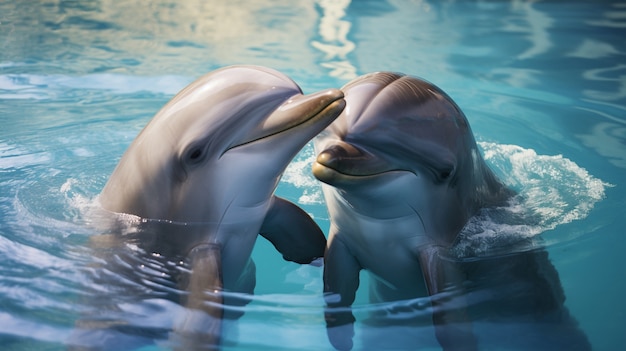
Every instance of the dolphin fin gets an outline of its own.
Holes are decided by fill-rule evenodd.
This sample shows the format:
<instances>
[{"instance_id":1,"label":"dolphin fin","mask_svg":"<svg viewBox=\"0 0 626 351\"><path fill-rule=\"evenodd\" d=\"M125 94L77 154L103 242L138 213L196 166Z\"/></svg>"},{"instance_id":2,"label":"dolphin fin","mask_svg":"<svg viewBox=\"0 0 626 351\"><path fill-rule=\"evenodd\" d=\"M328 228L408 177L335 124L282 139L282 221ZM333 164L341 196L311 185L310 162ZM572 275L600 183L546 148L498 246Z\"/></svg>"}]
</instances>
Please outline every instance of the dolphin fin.
<instances>
[{"instance_id":1,"label":"dolphin fin","mask_svg":"<svg viewBox=\"0 0 626 351\"><path fill-rule=\"evenodd\" d=\"M215 349L219 348L223 313L223 298L222 293L223 285L221 261L221 249L218 245L206 244L201 244L192 249L189 255L190 268L189 277L181 283L181 289L187 293L182 305L186 308L183 316L177 321L174 327L174 345L176 350Z\"/></svg>"},{"instance_id":2,"label":"dolphin fin","mask_svg":"<svg viewBox=\"0 0 626 351\"><path fill-rule=\"evenodd\" d=\"M274 196L270 207L260 230L260 234L272 243L277 250L282 254L285 260L292 261L297 263L306 264L310 263L316 259L324 256L324 252L326 245L326 239L322 231L312 218L304 211L296 205L282 198Z\"/></svg>"},{"instance_id":3,"label":"dolphin fin","mask_svg":"<svg viewBox=\"0 0 626 351\"><path fill-rule=\"evenodd\" d=\"M327 250L324 257L324 272L323 276L324 284L324 297L326 302L325 317L327 329L327 336L332 345L338 350L350 350L353 346L354 326L355 318L350 307L355 299L355 295L360 283L359 278L359 273L362 268L356 257L355 258L343 242L335 234L329 242Z\"/></svg>"},{"instance_id":4,"label":"dolphin fin","mask_svg":"<svg viewBox=\"0 0 626 351\"><path fill-rule=\"evenodd\" d=\"M436 245L426 245L418 249L418 257L428 291L431 298L433 313L433 322L437 338L444 350L477 350L477 341L473 333L470 319L467 310L467 303L463 287L464 275L459 263L452 260L443 258L440 253L443 248Z\"/></svg>"}]
</instances>

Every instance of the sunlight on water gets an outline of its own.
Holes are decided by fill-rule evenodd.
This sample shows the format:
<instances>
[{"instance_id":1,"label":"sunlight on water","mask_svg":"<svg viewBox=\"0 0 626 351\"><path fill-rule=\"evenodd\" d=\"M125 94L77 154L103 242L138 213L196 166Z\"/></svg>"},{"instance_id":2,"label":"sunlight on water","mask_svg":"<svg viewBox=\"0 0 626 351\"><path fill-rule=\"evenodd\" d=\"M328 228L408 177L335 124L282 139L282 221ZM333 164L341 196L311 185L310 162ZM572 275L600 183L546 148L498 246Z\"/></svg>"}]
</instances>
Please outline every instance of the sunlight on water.
<instances>
[{"instance_id":1,"label":"sunlight on water","mask_svg":"<svg viewBox=\"0 0 626 351\"><path fill-rule=\"evenodd\" d=\"M141 92L159 93L173 95L183 88L189 82L186 78L175 76L137 77L119 74L93 74L74 77L61 75L30 75L20 74L0 77L0 87L4 92L0 98L5 99L57 99L61 97L55 94L59 92L67 94L69 90L78 92L93 89L102 90L111 94L127 94Z\"/></svg>"},{"instance_id":2,"label":"sunlight on water","mask_svg":"<svg viewBox=\"0 0 626 351\"><path fill-rule=\"evenodd\" d=\"M23 168L27 166L38 164L45 164L49 162L52 156L46 153L36 154L27 154L27 152L19 149L19 147L8 145L0 142L0 168L4 170L17 169Z\"/></svg>"}]
</instances>

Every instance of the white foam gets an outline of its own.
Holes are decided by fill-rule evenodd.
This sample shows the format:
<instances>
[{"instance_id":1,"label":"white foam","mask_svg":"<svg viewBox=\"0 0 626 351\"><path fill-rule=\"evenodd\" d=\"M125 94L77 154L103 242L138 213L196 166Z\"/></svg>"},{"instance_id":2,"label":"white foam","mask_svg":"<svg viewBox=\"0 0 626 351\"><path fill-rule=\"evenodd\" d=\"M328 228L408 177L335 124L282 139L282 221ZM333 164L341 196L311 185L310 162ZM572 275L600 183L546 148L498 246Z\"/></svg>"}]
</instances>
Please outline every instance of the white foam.
<instances>
[{"instance_id":1,"label":"white foam","mask_svg":"<svg viewBox=\"0 0 626 351\"><path fill-rule=\"evenodd\" d=\"M282 181L291 185L301 190L302 192L298 200L299 203L304 204L323 204L324 202L320 185L313 175L311 169L316 157L312 143L308 143L288 166L282 177Z\"/></svg>"},{"instance_id":2,"label":"white foam","mask_svg":"<svg viewBox=\"0 0 626 351\"><path fill-rule=\"evenodd\" d=\"M93 225L94 221L101 216L102 209L98 201L98 196L92 197L85 194L84 190L81 187L80 181L74 178L69 178L59 189L64 198L66 203L71 211L71 216L67 219L73 223Z\"/></svg>"},{"instance_id":3,"label":"white foam","mask_svg":"<svg viewBox=\"0 0 626 351\"><path fill-rule=\"evenodd\" d=\"M540 215L542 225L551 230L557 225L566 223L586 217L596 203L605 197L605 187L612 186L589 174L587 170L561 155L548 156L544 155L539 155L533 150L514 145L508 145L482 142L478 144L483 148L486 161L500 176L505 183L519 192L518 196L523 199L522 206Z\"/></svg>"},{"instance_id":4,"label":"white foam","mask_svg":"<svg viewBox=\"0 0 626 351\"><path fill-rule=\"evenodd\" d=\"M520 146L483 142L478 145L483 149L485 160L505 184L517 191L517 195L511 199L507 205L499 208L484 209L469 222L461 235L462 239L457 248L457 253L464 255L480 254L502 243L531 238L560 225L585 218L593 208L596 203L605 197L605 188L611 185L592 176L583 168L561 155L538 155L533 149L525 149Z\"/></svg>"}]
</instances>

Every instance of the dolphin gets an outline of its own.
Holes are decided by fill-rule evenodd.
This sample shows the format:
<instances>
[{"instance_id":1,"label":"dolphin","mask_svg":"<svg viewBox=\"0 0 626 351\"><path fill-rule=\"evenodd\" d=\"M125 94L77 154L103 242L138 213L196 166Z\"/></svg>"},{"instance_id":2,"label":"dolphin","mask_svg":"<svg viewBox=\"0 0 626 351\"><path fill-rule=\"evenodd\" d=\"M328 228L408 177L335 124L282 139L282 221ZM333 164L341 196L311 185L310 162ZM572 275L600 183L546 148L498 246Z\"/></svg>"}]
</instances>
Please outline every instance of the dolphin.
<instances>
[{"instance_id":1,"label":"dolphin","mask_svg":"<svg viewBox=\"0 0 626 351\"><path fill-rule=\"evenodd\" d=\"M265 67L241 65L225 67L209 73L190 84L169 101L151 120L129 146L109 178L98 199L103 209L120 215L121 221L129 215L139 224L118 238L140 248L142 252L175 261L180 257L188 261L189 276L176 280L185 292L182 303L193 312L175 324L185 343L196 335L209 333L208 339L201 335L197 340L219 343L219 321L224 316L223 305L229 303L222 293L252 293L255 285L254 265L250 257L258 234L270 241L286 260L307 264L323 256L326 242L324 234L308 214L291 202L273 195L284 169L300 149L337 117L344 107L343 93L336 88L305 95L296 83L280 72ZM198 318L198 313L216 318L218 322L202 327L204 317ZM100 238L97 246L107 248L117 246L107 239ZM183 350L194 347L182 344Z\"/></svg>"},{"instance_id":2,"label":"dolphin","mask_svg":"<svg viewBox=\"0 0 626 351\"><path fill-rule=\"evenodd\" d=\"M429 82L399 73L377 72L358 77L342 87L347 105L340 116L315 139L316 160L312 169L314 176L323 183L322 187L331 222L324 260L324 289L327 308L326 312L327 330L331 343L338 349L352 349L353 316L348 307L352 305L359 282L359 272L364 269L370 273L370 298L372 302L400 301L430 295L434 309L433 320L438 341L447 349L472 349L476 345L464 308L447 307L445 295L456 283L458 293L463 273L449 260L442 259L468 220L483 207L500 205L513 194L497 178L485 163L478 149L468 121L461 110L445 92Z\"/></svg>"}]
</instances>

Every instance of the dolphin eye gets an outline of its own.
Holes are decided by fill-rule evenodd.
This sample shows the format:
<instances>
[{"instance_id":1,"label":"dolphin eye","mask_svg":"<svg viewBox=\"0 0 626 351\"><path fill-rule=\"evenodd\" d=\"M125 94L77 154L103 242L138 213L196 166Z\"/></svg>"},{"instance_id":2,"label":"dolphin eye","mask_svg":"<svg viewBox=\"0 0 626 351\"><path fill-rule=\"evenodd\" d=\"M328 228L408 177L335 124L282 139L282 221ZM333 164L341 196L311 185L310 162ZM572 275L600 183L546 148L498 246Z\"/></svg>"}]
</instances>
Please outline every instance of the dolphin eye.
<instances>
[{"instance_id":1,"label":"dolphin eye","mask_svg":"<svg viewBox=\"0 0 626 351\"><path fill-rule=\"evenodd\" d=\"M191 153L190 158L190 159L194 160L200 158L202 154L202 150L198 149L196 149Z\"/></svg>"},{"instance_id":2,"label":"dolphin eye","mask_svg":"<svg viewBox=\"0 0 626 351\"><path fill-rule=\"evenodd\" d=\"M452 167L447 167L439 170L438 175L439 179L443 181L447 180L448 179L453 175L455 171L455 167L451 166Z\"/></svg>"},{"instance_id":3,"label":"dolphin eye","mask_svg":"<svg viewBox=\"0 0 626 351\"><path fill-rule=\"evenodd\" d=\"M187 154L186 159L188 163L195 164L201 162L204 158L205 154L205 150L201 147L195 147L190 150L189 150Z\"/></svg>"}]
</instances>

